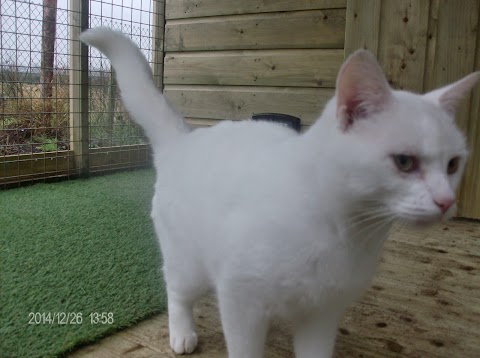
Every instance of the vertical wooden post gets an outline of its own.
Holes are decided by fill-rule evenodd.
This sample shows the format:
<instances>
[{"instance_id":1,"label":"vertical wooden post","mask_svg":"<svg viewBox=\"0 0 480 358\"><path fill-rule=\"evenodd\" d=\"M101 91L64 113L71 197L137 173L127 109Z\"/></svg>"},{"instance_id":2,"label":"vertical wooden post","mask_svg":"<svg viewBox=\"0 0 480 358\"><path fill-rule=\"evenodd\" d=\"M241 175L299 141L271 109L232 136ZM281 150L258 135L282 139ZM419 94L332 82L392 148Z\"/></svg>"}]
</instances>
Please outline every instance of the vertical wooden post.
<instances>
[{"instance_id":1,"label":"vertical wooden post","mask_svg":"<svg viewBox=\"0 0 480 358\"><path fill-rule=\"evenodd\" d=\"M153 77L157 87L163 91L163 63L164 41L165 15L165 0L153 0L153 10L152 33L152 51L153 73Z\"/></svg>"},{"instance_id":2,"label":"vertical wooden post","mask_svg":"<svg viewBox=\"0 0 480 358\"><path fill-rule=\"evenodd\" d=\"M379 40L380 24L381 0L347 0L346 21L345 44L345 57L349 56L351 53L360 48L364 48L369 50L377 56Z\"/></svg>"},{"instance_id":3,"label":"vertical wooden post","mask_svg":"<svg viewBox=\"0 0 480 358\"><path fill-rule=\"evenodd\" d=\"M81 32L88 28L88 21L89 7L88 0L70 0L70 85L70 148L74 151L75 167L80 176L84 176L88 175L89 169L89 138L88 115L88 50L87 46L79 41L78 37Z\"/></svg>"},{"instance_id":4,"label":"vertical wooden post","mask_svg":"<svg viewBox=\"0 0 480 358\"><path fill-rule=\"evenodd\" d=\"M42 33L41 67L40 71L41 93L43 99L45 116L48 121L43 125L48 126L52 126L52 105L53 83L55 52L56 24L57 26L57 0L43 0L43 10Z\"/></svg>"},{"instance_id":5,"label":"vertical wooden post","mask_svg":"<svg viewBox=\"0 0 480 358\"><path fill-rule=\"evenodd\" d=\"M440 1L437 15L437 32L431 35L437 38L435 52L430 54L429 65L433 68L431 76L426 83L428 90L453 82L474 71L480 70L480 0L465 0L460 2L454 1ZM456 115L456 122L465 133L468 143L470 154L460 188L458 199L458 216L467 218L480 219L480 149L479 103L480 85L477 85L470 98L466 99L458 109Z\"/></svg>"},{"instance_id":6,"label":"vertical wooden post","mask_svg":"<svg viewBox=\"0 0 480 358\"><path fill-rule=\"evenodd\" d=\"M422 92L424 79L429 18L430 0L418 0L414 1L406 0L384 0L382 3L380 26L381 30L378 49L378 60L383 67L388 80L393 88L417 92Z\"/></svg>"},{"instance_id":7,"label":"vertical wooden post","mask_svg":"<svg viewBox=\"0 0 480 358\"><path fill-rule=\"evenodd\" d=\"M480 84L477 84L472 94L471 99L470 111L467 125L466 135L471 151L469 161L465 170L461 191L459 206L459 216L463 216L469 218L480 219L480 130L480 120L479 116L480 110ZM475 61L473 71L480 71L480 26L477 25L477 35ZM478 19L480 24L480 5Z\"/></svg>"},{"instance_id":8,"label":"vertical wooden post","mask_svg":"<svg viewBox=\"0 0 480 358\"><path fill-rule=\"evenodd\" d=\"M116 96L115 83L115 73L113 68L114 67L110 65L109 85L108 90L108 103L106 121L106 132L108 133L109 145L113 147L113 129L115 113L116 103L115 94Z\"/></svg>"}]
</instances>

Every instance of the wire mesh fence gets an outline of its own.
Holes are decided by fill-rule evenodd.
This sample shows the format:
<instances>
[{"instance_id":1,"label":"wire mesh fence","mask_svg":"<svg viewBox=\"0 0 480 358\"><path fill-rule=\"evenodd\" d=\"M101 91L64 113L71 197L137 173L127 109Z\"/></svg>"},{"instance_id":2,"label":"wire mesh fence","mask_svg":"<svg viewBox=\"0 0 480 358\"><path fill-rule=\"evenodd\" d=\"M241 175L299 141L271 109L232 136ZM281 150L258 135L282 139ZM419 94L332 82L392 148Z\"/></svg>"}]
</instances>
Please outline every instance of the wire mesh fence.
<instances>
[{"instance_id":1,"label":"wire mesh fence","mask_svg":"<svg viewBox=\"0 0 480 358\"><path fill-rule=\"evenodd\" d=\"M89 49L88 94L88 128L77 128L71 116L76 98L71 85L72 71L79 70L72 68L72 45L79 41L71 36L79 24L71 20L86 14L77 13L80 8L71 0L33 0L25 1L1 0L0 5L0 184L3 188L12 183L75 176L82 172L75 157L79 155L75 150L76 141L86 141L88 149L87 172L147 166L150 162L146 140L141 131L129 118L119 98L119 92L109 63L96 49ZM88 2L88 27L106 26L122 31L131 37L141 48L148 60L152 60L152 23L154 7L152 0L74 0ZM81 131L86 135L79 137L76 132Z\"/></svg>"},{"instance_id":2,"label":"wire mesh fence","mask_svg":"<svg viewBox=\"0 0 480 358\"><path fill-rule=\"evenodd\" d=\"M68 143L68 10L59 7L57 11L57 32L58 36L55 42L55 53L53 66L50 70L54 74L49 84L41 81L41 69L42 18L43 10L42 5L33 2L13 1L2 1L0 5L1 17L0 63L1 95L1 131L0 138L1 142L0 153L4 155L45 152L60 149L67 149ZM46 97L44 91L49 86L51 90L50 96Z\"/></svg>"}]
</instances>

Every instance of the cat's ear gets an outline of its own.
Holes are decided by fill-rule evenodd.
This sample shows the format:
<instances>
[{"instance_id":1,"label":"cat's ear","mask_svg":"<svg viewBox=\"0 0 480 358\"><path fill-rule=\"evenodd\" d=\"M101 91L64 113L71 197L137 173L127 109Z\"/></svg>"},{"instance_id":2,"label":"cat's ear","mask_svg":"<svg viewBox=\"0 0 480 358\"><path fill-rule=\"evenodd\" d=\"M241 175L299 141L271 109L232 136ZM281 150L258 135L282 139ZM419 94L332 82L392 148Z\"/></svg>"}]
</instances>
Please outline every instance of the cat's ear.
<instances>
[{"instance_id":1,"label":"cat's ear","mask_svg":"<svg viewBox=\"0 0 480 358\"><path fill-rule=\"evenodd\" d=\"M356 120L367 118L373 114L382 111L390 103L392 96L391 90L380 66L372 53L366 50L356 50L344 63L341 68L337 77L336 88L336 111L341 130L346 131L354 124Z\"/></svg>"},{"instance_id":2,"label":"cat's ear","mask_svg":"<svg viewBox=\"0 0 480 358\"><path fill-rule=\"evenodd\" d=\"M453 117L457 109L463 98L465 98L471 90L480 79L480 71L471 74L458 81L451 84L432 91L425 94L424 97L438 105Z\"/></svg>"}]
</instances>

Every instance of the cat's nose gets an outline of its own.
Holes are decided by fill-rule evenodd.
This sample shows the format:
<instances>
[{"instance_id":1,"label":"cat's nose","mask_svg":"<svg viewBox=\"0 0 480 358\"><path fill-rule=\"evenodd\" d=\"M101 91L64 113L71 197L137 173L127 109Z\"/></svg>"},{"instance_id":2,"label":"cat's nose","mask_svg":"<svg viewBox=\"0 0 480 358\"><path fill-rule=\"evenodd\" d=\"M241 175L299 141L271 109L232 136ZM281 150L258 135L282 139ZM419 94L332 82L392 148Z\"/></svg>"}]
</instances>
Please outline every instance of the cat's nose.
<instances>
[{"instance_id":1,"label":"cat's nose","mask_svg":"<svg viewBox=\"0 0 480 358\"><path fill-rule=\"evenodd\" d=\"M443 214L448 211L449 208L454 204L455 200L455 198L453 197L445 197L441 198L435 198L434 200L435 204L439 207Z\"/></svg>"}]
</instances>

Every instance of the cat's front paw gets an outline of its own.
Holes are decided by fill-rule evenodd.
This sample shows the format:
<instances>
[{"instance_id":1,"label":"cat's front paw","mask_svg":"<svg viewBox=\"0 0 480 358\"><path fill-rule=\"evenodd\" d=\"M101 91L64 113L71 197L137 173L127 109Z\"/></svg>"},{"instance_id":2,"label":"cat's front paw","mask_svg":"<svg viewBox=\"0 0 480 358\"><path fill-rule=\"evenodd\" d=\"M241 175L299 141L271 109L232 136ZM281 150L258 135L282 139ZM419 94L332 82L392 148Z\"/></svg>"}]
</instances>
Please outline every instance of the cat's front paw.
<instances>
[{"instance_id":1,"label":"cat's front paw","mask_svg":"<svg viewBox=\"0 0 480 358\"><path fill-rule=\"evenodd\" d=\"M174 352L178 354L188 354L192 353L195 349L198 341L196 333L192 331L184 333L170 333L170 345Z\"/></svg>"}]
</instances>

